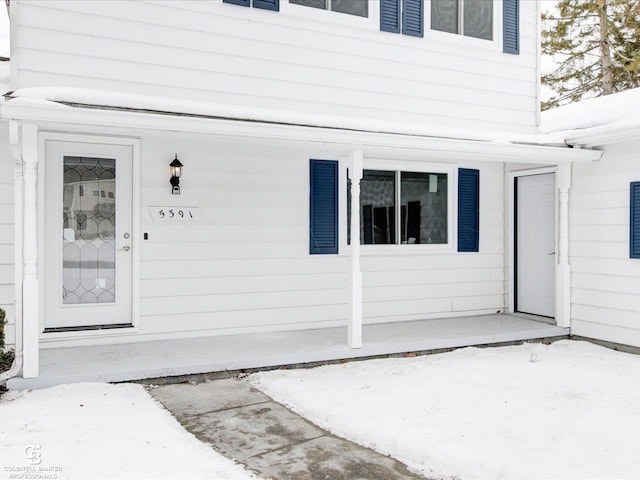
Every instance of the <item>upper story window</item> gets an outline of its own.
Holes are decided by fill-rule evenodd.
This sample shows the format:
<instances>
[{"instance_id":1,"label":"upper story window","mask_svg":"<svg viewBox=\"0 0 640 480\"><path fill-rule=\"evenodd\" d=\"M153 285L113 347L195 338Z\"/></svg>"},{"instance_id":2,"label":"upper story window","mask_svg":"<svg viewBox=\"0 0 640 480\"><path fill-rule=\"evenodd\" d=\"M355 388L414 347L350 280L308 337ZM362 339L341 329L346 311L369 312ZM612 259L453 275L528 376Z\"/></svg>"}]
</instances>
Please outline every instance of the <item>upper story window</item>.
<instances>
[{"instance_id":1,"label":"upper story window","mask_svg":"<svg viewBox=\"0 0 640 480\"><path fill-rule=\"evenodd\" d=\"M300 5L342 13L363 17L368 17L368 0L289 0L289 3Z\"/></svg>"},{"instance_id":2,"label":"upper story window","mask_svg":"<svg viewBox=\"0 0 640 480\"><path fill-rule=\"evenodd\" d=\"M493 40L493 0L431 0L431 29L483 39L489 40Z\"/></svg>"}]
</instances>

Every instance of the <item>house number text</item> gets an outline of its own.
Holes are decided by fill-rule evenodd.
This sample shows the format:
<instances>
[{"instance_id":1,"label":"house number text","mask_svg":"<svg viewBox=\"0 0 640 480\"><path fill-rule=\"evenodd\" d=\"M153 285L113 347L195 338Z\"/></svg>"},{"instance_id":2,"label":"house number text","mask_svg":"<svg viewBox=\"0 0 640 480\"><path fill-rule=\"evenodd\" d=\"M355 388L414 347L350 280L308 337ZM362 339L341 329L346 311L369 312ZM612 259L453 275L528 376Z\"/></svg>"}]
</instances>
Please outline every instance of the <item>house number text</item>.
<instances>
[{"instance_id":1,"label":"house number text","mask_svg":"<svg viewBox=\"0 0 640 480\"><path fill-rule=\"evenodd\" d=\"M161 206L153 206L149 208L153 220L160 222L188 222L201 220L201 215L198 207L168 206L169 207Z\"/></svg>"}]
</instances>

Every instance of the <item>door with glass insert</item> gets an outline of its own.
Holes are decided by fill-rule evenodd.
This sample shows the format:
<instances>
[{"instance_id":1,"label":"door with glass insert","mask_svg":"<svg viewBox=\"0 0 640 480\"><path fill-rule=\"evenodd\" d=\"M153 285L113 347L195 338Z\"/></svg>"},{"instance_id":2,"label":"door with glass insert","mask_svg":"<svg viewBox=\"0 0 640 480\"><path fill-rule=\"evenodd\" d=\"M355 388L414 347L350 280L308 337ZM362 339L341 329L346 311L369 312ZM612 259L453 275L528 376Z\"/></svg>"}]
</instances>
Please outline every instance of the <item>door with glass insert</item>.
<instances>
[{"instance_id":1,"label":"door with glass insert","mask_svg":"<svg viewBox=\"0 0 640 480\"><path fill-rule=\"evenodd\" d=\"M131 309L132 265L132 151L131 146L47 141L45 168L45 284L45 330L126 326L132 323Z\"/></svg>"}]
</instances>

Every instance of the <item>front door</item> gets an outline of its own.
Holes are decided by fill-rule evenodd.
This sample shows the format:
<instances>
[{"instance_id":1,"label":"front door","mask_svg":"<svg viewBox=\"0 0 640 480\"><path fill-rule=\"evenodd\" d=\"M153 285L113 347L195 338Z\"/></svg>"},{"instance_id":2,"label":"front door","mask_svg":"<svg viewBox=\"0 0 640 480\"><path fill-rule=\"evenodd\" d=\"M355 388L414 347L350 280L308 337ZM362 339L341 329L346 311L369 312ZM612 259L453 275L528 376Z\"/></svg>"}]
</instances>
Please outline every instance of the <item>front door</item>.
<instances>
[{"instance_id":1,"label":"front door","mask_svg":"<svg viewBox=\"0 0 640 480\"><path fill-rule=\"evenodd\" d=\"M516 311L555 318L555 173L517 177L516 189L517 206L516 231Z\"/></svg>"},{"instance_id":2,"label":"front door","mask_svg":"<svg viewBox=\"0 0 640 480\"><path fill-rule=\"evenodd\" d=\"M132 146L69 142L48 140L46 144L45 175L45 230L44 235L45 273L45 331L76 330L130 325L132 321L132 237Z\"/></svg>"}]
</instances>

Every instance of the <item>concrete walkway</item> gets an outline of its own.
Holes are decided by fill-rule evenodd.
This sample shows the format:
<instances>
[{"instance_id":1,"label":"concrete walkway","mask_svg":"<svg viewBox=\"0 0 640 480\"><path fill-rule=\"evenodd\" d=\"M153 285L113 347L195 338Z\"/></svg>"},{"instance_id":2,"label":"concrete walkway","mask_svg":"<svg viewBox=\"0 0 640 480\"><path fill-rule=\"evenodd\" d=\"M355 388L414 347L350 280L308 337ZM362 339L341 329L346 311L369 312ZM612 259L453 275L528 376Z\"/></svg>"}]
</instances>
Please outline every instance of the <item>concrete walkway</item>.
<instances>
[{"instance_id":1,"label":"concrete walkway","mask_svg":"<svg viewBox=\"0 0 640 480\"><path fill-rule=\"evenodd\" d=\"M395 480L423 478L412 473L400 462L332 435L287 409L253 387L247 382L236 378L195 384L175 384L152 388L150 393L170 411L187 430L225 456L243 464L264 479L283 480Z\"/></svg>"}]
</instances>

